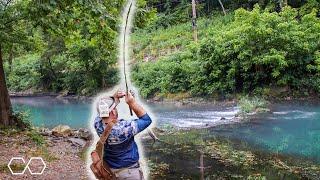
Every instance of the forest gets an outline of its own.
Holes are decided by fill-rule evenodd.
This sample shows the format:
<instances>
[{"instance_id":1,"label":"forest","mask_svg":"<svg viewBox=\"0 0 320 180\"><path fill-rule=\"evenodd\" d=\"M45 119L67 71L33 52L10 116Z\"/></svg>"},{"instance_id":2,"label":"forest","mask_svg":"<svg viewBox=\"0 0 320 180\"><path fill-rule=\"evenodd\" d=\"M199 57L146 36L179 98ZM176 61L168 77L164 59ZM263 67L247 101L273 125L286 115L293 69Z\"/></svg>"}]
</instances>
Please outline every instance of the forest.
<instances>
[{"instance_id":1,"label":"forest","mask_svg":"<svg viewBox=\"0 0 320 180\"><path fill-rule=\"evenodd\" d=\"M320 3L316 0L301 0L275 1L263 0L249 1L243 0L235 1L223 0L219 1L203 0L195 1L196 19L192 17L192 8L191 1L183 0L138 0L132 35L132 79L144 98L151 98L156 96L167 97L174 95L185 97L203 96L217 98L230 98L237 94L249 94L265 96L291 96L295 97L318 96L320 89ZM0 7L0 62L2 107L9 107L7 92L20 92L35 93L52 92L67 95L78 95L91 96L115 85L119 81L118 58L118 37L121 11L125 1L115 1L111 0L97 1L70 0L65 1L2 0ZM193 40L192 24L197 27L198 41Z\"/></svg>"}]
</instances>

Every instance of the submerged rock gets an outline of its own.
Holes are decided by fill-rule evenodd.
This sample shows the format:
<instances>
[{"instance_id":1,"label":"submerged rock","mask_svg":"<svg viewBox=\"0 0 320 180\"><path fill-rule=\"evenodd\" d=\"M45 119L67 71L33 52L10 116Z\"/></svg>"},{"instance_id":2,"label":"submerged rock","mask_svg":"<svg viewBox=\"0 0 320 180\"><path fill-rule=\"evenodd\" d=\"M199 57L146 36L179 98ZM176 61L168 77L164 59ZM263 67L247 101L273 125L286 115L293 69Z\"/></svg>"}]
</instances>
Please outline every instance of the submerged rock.
<instances>
[{"instance_id":1,"label":"submerged rock","mask_svg":"<svg viewBox=\"0 0 320 180\"><path fill-rule=\"evenodd\" d=\"M52 129L52 135L59 137L66 137L71 135L72 133L72 131L70 127L66 125L58 125L58 126Z\"/></svg>"}]
</instances>

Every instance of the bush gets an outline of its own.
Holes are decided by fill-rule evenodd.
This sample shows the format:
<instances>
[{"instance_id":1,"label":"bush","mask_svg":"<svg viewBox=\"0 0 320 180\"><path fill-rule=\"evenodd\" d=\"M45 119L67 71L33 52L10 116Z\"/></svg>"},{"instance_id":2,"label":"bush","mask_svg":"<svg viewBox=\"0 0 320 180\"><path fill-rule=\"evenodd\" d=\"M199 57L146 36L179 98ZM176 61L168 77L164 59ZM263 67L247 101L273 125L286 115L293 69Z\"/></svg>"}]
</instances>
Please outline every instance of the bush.
<instances>
[{"instance_id":1,"label":"bush","mask_svg":"<svg viewBox=\"0 0 320 180\"><path fill-rule=\"evenodd\" d=\"M32 123L30 119L29 113L24 111L14 111L12 115L13 120L15 123L15 127L19 128L19 130L31 130L32 126Z\"/></svg>"},{"instance_id":2,"label":"bush","mask_svg":"<svg viewBox=\"0 0 320 180\"><path fill-rule=\"evenodd\" d=\"M245 113L250 113L254 112L258 109L262 110L267 108L267 101L263 99L257 97L253 97L249 98L248 96L243 96L245 97L241 97L238 104L240 108L241 112L242 113L247 114Z\"/></svg>"},{"instance_id":3,"label":"bush","mask_svg":"<svg viewBox=\"0 0 320 180\"><path fill-rule=\"evenodd\" d=\"M212 37L202 41L199 51L200 60L202 63L202 74L206 74L207 79L204 83L209 87L209 94L211 89L229 93L235 90L242 92L252 92L256 87L271 86L284 86L288 85L294 89L307 89L313 86L305 80L316 77L317 71L313 68L315 63L315 52L319 47L319 41L320 35L318 27L320 22L314 13L304 16L300 22L295 18L297 14L296 10L289 8L285 8L281 14L265 12L261 12L260 8L256 7L253 11L250 12L243 9L237 10L235 14L235 21L220 31L214 32Z\"/></svg>"},{"instance_id":4,"label":"bush","mask_svg":"<svg viewBox=\"0 0 320 180\"><path fill-rule=\"evenodd\" d=\"M192 70L192 66L188 63L186 61L180 62L179 59L182 59L183 54L177 54L169 59L165 59L152 63L145 63L139 64L134 67L132 76L136 81L137 84L140 88L142 97L150 97L158 93L165 94L169 93L186 92L190 87L190 77L188 77Z\"/></svg>"}]
</instances>

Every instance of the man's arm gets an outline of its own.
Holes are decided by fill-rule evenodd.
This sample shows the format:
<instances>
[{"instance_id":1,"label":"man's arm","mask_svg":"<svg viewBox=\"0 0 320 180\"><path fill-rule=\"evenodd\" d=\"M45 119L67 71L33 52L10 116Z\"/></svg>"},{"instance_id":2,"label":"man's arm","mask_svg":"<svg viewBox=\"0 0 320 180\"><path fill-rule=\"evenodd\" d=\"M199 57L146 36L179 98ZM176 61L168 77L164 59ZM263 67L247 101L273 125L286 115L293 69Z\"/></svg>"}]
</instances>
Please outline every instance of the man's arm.
<instances>
[{"instance_id":1,"label":"man's arm","mask_svg":"<svg viewBox=\"0 0 320 180\"><path fill-rule=\"evenodd\" d=\"M134 97L133 97L131 92L130 92L126 95L125 99L130 108L132 109L139 119L138 119L133 122L137 123L137 128L138 128L136 133L138 133L142 131L148 127L152 122L151 118L149 116L141 105L137 103Z\"/></svg>"},{"instance_id":2,"label":"man's arm","mask_svg":"<svg viewBox=\"0 0 320 180\"><path fill-rule=\"evenodd\" d=\"M133 96L131 92L128 92L128 94L126 94L125 99L126 102L129 106L135 113L138 116L136 117L141 117L146 114L146 112L141 105L138 104Z\"/></svg>"}]
</instances>

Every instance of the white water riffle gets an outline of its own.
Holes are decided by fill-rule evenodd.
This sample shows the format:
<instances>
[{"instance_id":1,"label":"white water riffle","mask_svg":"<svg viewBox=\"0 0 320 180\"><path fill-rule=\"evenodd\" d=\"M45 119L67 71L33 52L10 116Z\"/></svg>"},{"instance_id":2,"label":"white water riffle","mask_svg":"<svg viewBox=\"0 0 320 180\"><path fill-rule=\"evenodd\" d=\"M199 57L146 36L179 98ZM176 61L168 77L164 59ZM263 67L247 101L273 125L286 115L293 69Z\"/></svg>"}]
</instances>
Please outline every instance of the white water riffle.
<instances>
[{"instance_id":1,"label":"white water riffle","mask_svg":"<svg viewBox=\"0 0 320 180\"><path fill-rule=\"evenodd\" d=\"M156 108L155 113L156 111L157 121L159 126L171 125L178 128L196 128L209 127L223 124L227 124L237 122L236 114L239 112L239 108L234 106L235 107L209 107L203 108L199 107L179 108Z\"/></svg>"}]
</instances>

